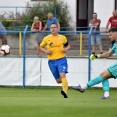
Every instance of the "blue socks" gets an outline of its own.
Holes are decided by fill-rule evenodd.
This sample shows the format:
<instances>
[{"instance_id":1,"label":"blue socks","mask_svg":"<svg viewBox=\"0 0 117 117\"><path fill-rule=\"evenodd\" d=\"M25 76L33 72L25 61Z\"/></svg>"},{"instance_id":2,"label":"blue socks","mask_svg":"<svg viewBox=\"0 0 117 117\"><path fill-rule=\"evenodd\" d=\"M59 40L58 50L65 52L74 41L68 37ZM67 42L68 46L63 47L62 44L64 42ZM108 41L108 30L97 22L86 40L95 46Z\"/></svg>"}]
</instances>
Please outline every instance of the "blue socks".
<instances>
[{"instance_id":1,"label":"blue socks","mask_svg":"<svg viewBox=\"0 0 117 117\"><path fill-rule=\"evenodd\" d=\"M107 91L109 91L109 83L108 79L104 79L102 82L102 84L104 92Z\"/></svg>"},{"instance_id":2,"label":"blue socks","mask_svg":"<svg viewBox=\"0 0 117 117\"><path fill-rule=\"evenodd\" d=\"M102 76L98 76L88 82L87 85L89 87L93 86L97 84L98 84L104 80L106 79L102 78Z\"/></svg>"}]
</instances>

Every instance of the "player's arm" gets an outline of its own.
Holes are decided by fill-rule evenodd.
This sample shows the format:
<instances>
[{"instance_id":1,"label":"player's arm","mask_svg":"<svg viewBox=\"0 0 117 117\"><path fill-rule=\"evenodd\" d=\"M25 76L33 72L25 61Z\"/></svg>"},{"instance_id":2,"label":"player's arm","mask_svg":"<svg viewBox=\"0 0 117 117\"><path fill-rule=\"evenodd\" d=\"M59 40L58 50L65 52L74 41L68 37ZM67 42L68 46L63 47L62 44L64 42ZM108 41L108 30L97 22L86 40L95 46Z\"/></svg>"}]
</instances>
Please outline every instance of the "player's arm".
<instances>
[{"instance_id":1,"label":"player's arm","mask_svg":"<svg viewBox=\"0 0 117 117\"><path fill-rule=\"evenodd\" d=\"M65 45L64 43L64 47L62 51L62 52L66 53L70 48L70 45L67 41Z\"/></svg>"},{"instance_id":2,"label":"player's arm","mask_svg":"<svg viewBox=\"0 0 117 117\"><path fill-rule=\"evenodd\" d=\"M65 53L70 49L70 45L67 40L65 36L65 40L64 47L62 51L62 52L66 52Z\"/></svg>"},{"instance_id":3,"label":"player's arm","mask_svg":"<svg viewBox=\"0 0 117 117\"><path fill-rule=\"evenodd\" d=\"M44 53L47 53L45 54L49 55L53 53L49 50L45 49L45 48L40 46L40 50Z\"/></svg>"},{"instance_id":4,"label":"player's arm","mask_svg":"<svg viewBox=\"0 0 117 117\"><path fill-rule=\"evenodd\" d=\"M112 54L115 52L109 51L107 52L106 52L102 54L96 54L98 55L93 54L90 56L90 60L93 60L97 58L106 58L112 56Z\"/></svg>"},{"instance_id":5,"label":"player's arm","mask_svg":"<svg viewBox=\"0 0 117 117\"><path fill-rule=\"evenodd\" d=\"M50 55L52 52L51 51L44 48L47 44L45 40L45 37L40 45L40 49L42 52L48 54L46 55Z\"/></svg>"},{"instance_id":6,"label":"player's arm","mask_svg":"<svg viewBox=\"0 0 117 117\"><path fill-rule=\"evenodd\" d=\"M115 52L115 48L117 47L114 46L110 49L112 50L108 50L110 51L104 53L100 55L100 58L106 58L112 56Z\"/></svg>"},{"instance_id":7,"label":"player's arm","mask_svg":"<svg viewBox=\"0 0 117 117\"><path fill-rule=\"evenodd\" d=\"M100 58L106 58L111 56L115 53L111 51L107 51L109 52L106 52L100 55Z\"/></svg>"}]
</instances>

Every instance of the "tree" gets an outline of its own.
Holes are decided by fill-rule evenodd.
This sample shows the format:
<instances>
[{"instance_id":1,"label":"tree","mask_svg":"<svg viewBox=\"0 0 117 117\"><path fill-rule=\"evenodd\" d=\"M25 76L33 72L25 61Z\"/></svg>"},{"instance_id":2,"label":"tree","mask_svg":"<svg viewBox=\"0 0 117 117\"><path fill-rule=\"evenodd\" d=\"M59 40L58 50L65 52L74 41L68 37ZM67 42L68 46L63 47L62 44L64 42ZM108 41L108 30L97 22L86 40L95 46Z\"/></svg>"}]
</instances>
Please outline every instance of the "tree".
<instances>
[{"instance_id":1,"label":"tree","mask_svg":"<svg viewBox=\"0 0 117 117\"><path fill-rule=\"evenodd\" d=\"M6 24L5 23L4 21L4 23L5 27L6 25L7 24L7 27L15 27L15 28L19 26L24 26L28 24L30 27L31 25L35 16L36 16L40 17L38 18L45 23L46 23L47 17L46 17L48 12L52 12L54 15L55 16L56 16L60 23L61 27L69 27L70 22L72 19L70 15L69 10L68 11L69 7L67 3L66 3L62 0L49 0L45 2L42 2L42 0L38 0L40 1L35 2L32 4L28 2L27 1L26 8L26 9L21 12L19 12L18 11L17 16L12 16L12 17L16 17L16 20L15 20L8 24L7 22ZM7 14L7 19L11 19L11 14L13 15L13 13L8 13Z\"/></svg>"}]
</instances>

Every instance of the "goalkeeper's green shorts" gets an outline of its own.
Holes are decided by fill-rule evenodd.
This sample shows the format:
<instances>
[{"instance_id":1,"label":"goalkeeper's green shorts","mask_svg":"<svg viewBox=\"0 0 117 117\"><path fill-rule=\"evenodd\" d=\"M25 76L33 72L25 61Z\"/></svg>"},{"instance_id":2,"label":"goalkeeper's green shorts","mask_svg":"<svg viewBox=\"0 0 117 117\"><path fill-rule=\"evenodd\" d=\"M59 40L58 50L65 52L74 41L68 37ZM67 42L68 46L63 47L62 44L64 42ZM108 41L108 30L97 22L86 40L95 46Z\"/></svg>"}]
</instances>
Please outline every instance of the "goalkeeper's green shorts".
<instances>
[{"instance_id":1,"label":"goalkeeper's green shorts","mask_svg":"<svg viewBox=\"0 0 117 117\"><path fill-rule=\"evenodd\" d=\"M116 78L117 78L117 62L113 64L108 68L108 70L113 77Z\"/></svg>"}]
</instances>

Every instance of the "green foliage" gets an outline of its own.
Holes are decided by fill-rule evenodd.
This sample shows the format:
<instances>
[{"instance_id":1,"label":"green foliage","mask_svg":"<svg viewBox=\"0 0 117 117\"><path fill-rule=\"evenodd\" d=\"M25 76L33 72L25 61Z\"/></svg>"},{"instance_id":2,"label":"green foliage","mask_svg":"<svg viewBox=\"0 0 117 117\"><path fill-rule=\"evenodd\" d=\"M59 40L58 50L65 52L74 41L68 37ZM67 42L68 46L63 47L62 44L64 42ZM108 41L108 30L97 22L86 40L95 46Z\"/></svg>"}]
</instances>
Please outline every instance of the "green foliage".
<instances>
[{"instance_id":1,"label":"green foliage","mask_svg":"<svg viewBox=\"0 0 117 117\"><path fill-rule=\"evenodd\" d=\"M32 4L28 2L26 4L26 8L22 12L18 12L17 15L13 14L12 12L8 13L7 12L7 17L6 18L4 17L5 15L6 13L5 13L2 15L3 17L0 17L0 20L3 20L3 23L5 27L16 27L21 26L19 27L23 26L23 28L26 24L27 25L31 26L33 21L33 18L36 16L38 16L40 20L44 22L45 24L47 19L47 14L48 12L52 12L57 19L59 20L61 27L69 27L69 26L71 19L72 19L68 10L69 6L62 0L51 0L44 2L42 0L38 0L40 1L35 2ZM8 21L5 21L5 19L11 19L13 20L12 22Z\"/></svg>"}]
</instances>

